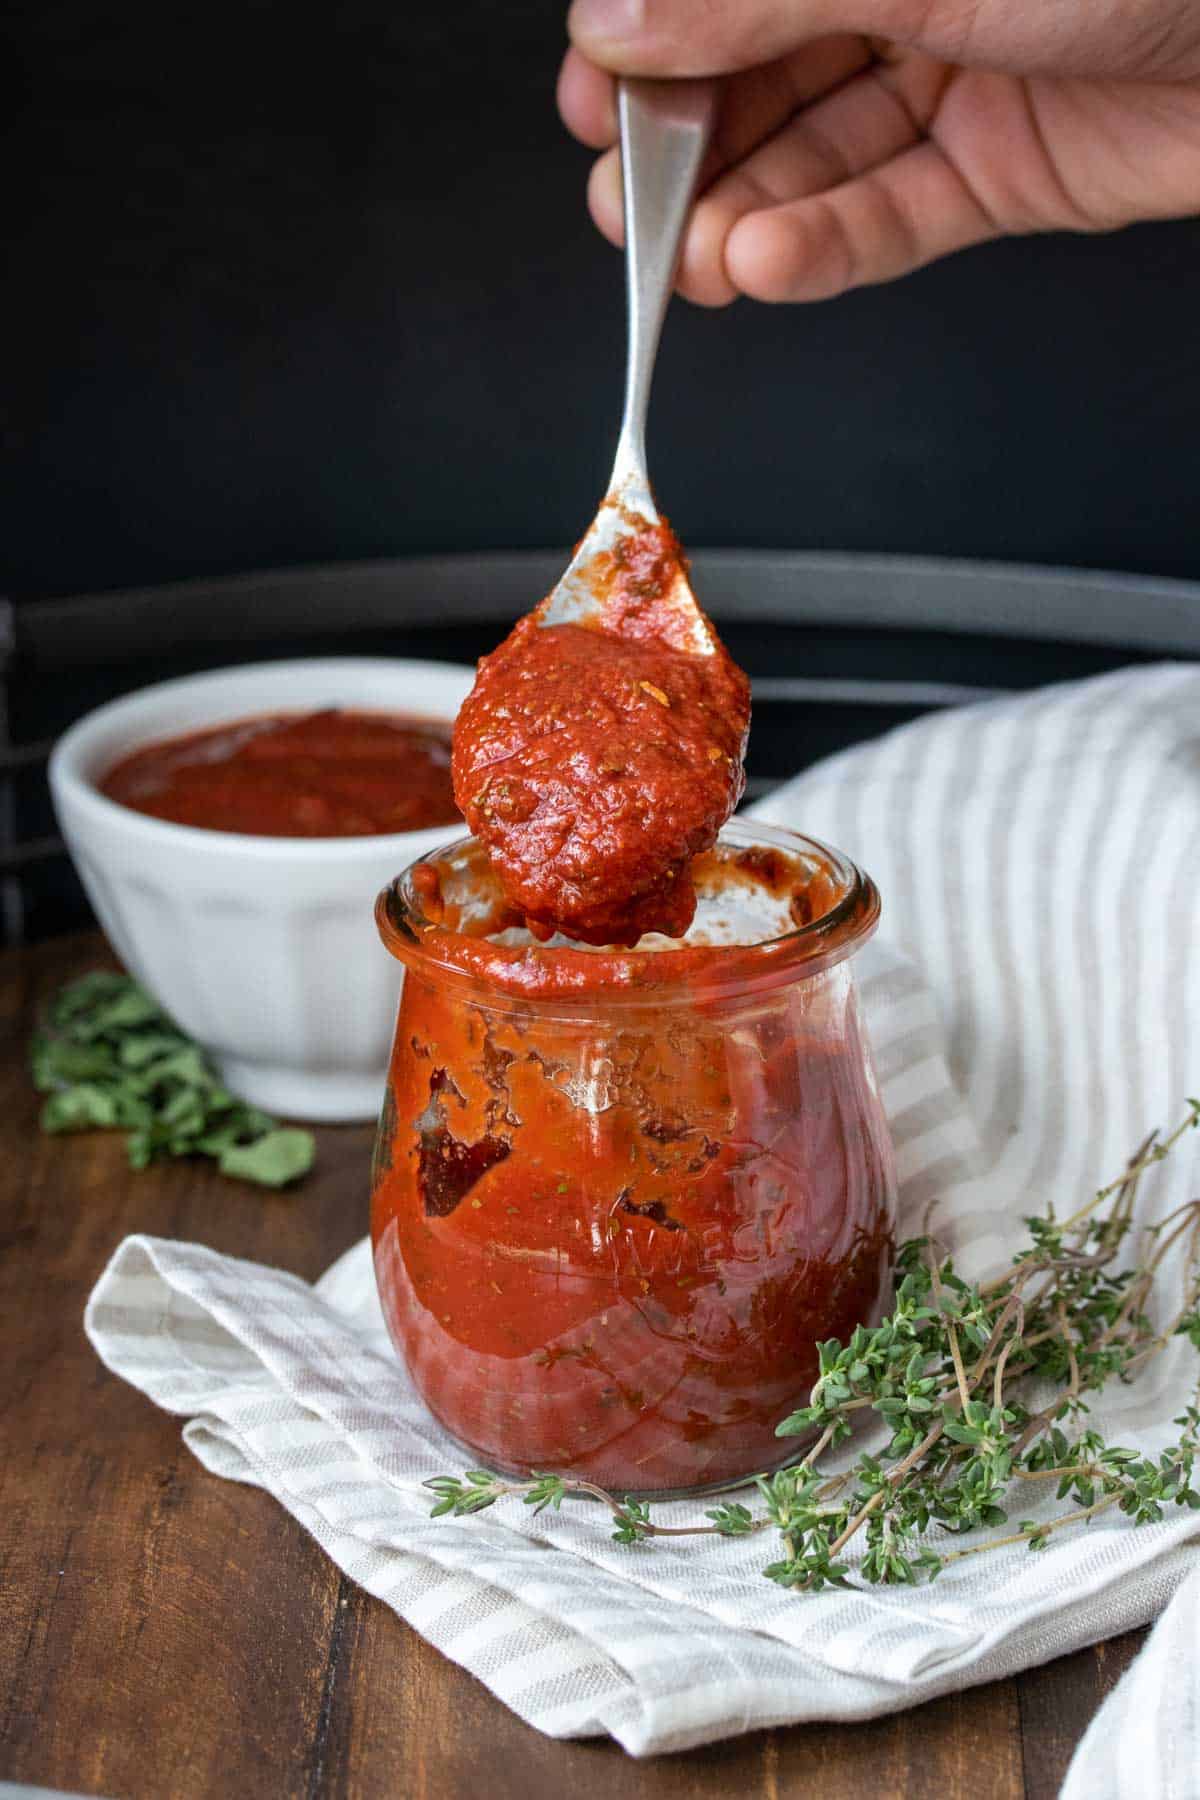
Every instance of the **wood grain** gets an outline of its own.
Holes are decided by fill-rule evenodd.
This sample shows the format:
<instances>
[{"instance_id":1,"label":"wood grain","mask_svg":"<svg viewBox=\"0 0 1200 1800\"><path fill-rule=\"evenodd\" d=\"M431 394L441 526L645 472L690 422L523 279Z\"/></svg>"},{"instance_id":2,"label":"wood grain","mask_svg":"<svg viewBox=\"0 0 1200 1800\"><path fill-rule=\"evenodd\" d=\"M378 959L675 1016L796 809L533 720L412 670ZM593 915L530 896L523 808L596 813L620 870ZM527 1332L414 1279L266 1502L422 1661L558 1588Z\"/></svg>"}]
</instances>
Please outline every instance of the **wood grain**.
<instances>
[{"instance_id":1,"label":"wood grain","mask_svg":"<svg viewBox=\"0 0 1200 1800\"><path fill-rule=\"evenodd\" d=\"M1021 1724L1025 1789L1029 1800L1055 1800L1067 1772L1073 1751L1095 1712L1125 1672L1145 1640L1146 1631L1134 1631L1060 1659L1047 1670L1028 1671L1016 1678Z\"/></svg>"},{"instance_id":2,"label":"wood grain","mask_svg":"<svg viewBox=\"0 0 1200 1800\"><path fill-rule=\"evenodd\" d=\"M0 1778L131 1800L201 1796L365 1800L397 1794L407 1800L535 1800L552 1793L588 1800L619 1793L623 1800L786 1800L970 1794L972 1800L1051 1800L1082 1730L1142 1640L1138 1633L1020 1676L865 1725L813 1725L753 1735L677 1757L634 1763L609 1741L553 1742L528 1728L382 1606L349 1584L267 1494L208 1476L183 1448L178 1423L100 1367L81 1331L85 1297L115 1245L131 1230L184 1237L314 1277L365 1228L369 1130L322 1129L317 1171L293 1196L265 1195L188 1164L132 1174L117 1136L42 1139L22 1055L42 995L106 957L100 939L87 934L0 957L0 1117L0 1437Z\"/></svg>"}]
</instances>

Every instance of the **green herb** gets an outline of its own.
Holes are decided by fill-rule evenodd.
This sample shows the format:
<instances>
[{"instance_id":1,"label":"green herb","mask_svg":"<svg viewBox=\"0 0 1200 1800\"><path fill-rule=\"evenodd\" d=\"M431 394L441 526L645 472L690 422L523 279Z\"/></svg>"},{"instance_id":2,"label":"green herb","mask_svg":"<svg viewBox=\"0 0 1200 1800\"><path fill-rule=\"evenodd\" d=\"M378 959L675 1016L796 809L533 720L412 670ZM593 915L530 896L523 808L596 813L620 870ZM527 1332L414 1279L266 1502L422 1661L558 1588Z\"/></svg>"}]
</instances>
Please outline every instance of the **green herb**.
<instances>
[{"instance_id":1,"label":"green herb","mask_svg":"<svg viewBox=\"0 0 1200 1800\"><path fill-rule=\"evenodd\" d=\"M34 1087L48 1096L39 1115L43 1131L54 1133L100 1128L126 1129L130 1163L139 1169L162 1157L213 1156L223 1174L277 1188L305 1173L312 1165L315 1144L309 1131L280 1127L272 1117L235 1098L221 1084L204 1051L187 1038L132 977L98 970L69 984L57 993L29 1049Z\"/></svg>"},{"instance_id":2,"label":"green herb","mask_svg":"<svg viewBox=\"0 0 1200 1800\"><path fill-rule=\"evenodd\" d=\"M1010 1544L1041 1550L1051 1535L1116 1507L1136 1524L1159 1521L1169 1505L1199 1510L1200 1392L1175 1420L1179 1437L1155 1458L1107 1442L1087 1424L1087 1395L1135 1378L1177 1336L1200 1352L1200 1199L1138 1232L1140 1256L1124 1268L1113 1266L1131 1231L1138 1183L1200 1120L1200 1101L1189 1100L1187 1118L1165 1138L1148 1137L1120 1177L1061 1223L1053 1213L1026 1219L1029 1239L1002 1276L981 1285L968 1284L927 1238L910 1239L900 1249L894 1311L876 1327L818 1345L819 1375L806 1405L780 1422L778 1436L816 1435L800 1462L756 1479L761 1511L731 1500L706 1512L708 1523L668 1527L653 1522L647 1502L614 1496L592 1483L548 1473L512 1482L483 1469L426 1483L438 1495L433 1514L470 1514L512 1495L539 1511L572 1495L590 1495L610 1508L616 1541L636 1545L661 1536L778 1534L782 1554L763 1570L768 1579L801 1593L866 1581L908 1584L935 1577L951 1562ZM1064 1509L1048 1521L1019 1520L1012 1530L959 1548L943 1548L946 1536L1007 1525L1010 1494L1050 1481ZM891 1433L885 1449L860 1452L847 1469L830 1475L820 1460L848 1440L858 1414L873 1414ZM1155 1326L1149 1310L1169 1258L1182 1264L1175 1308L1167 1323ZM855 1538L862 1552L855 1569L843 1557Z\"/></svg>"}]
</instances>

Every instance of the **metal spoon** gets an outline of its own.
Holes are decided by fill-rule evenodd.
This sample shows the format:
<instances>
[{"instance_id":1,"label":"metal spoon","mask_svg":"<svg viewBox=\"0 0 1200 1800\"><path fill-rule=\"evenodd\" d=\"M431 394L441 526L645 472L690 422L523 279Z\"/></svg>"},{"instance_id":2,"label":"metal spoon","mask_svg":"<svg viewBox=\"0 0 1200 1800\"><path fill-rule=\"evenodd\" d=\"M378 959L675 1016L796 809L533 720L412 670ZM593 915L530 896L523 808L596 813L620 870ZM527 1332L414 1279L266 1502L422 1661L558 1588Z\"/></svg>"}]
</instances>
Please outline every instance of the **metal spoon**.
<instances>
[{"instance_id":1,"label":"metal spoon","mask_svg":"<svg viewBox=\"0 0 1200 1800\"><path fill-rule=\"evenodd\" d=\"M654 363L677 264L684 224L712 127L717 92L714 81L656 81L627 79L620 81L618 99L626 248L627 358L623 420L608 492L562 579L533 612L540 627L604 622L604 584L595 578L596 568L611 568L611 553L622 538L632 537L659 520L646 471L645 424ZM698 607L681 564L666 598L673 617L672 643L692 653L710 655L719 647L715 632Z\"/></svg>"}]
</instances>

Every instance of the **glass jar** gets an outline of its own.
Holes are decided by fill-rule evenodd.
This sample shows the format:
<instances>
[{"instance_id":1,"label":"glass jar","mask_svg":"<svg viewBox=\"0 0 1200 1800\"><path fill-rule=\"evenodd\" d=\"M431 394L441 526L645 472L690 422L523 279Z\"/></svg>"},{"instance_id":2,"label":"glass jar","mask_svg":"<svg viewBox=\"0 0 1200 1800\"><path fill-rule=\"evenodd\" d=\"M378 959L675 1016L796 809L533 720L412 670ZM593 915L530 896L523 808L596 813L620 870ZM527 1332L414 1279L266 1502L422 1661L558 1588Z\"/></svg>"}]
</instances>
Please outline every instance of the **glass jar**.
<instances>
[{"instance_id":1,"label":"glass jar","mask_svg":"<svg viewBox=\"0 0 1200 1800\"><path fill-rule=\"evenodd\" d=\"M817 1343L878 1320L890 1299L895 1189L891 1147L857 1010L849 959L876 927L880 903L872 882L836 852L790 832L734 821L695 870L700 904L686 940L645 939L631 952L536 943L511 922L480 845L467 838L408 870L378 899L381 937L406 970L373 1173L372 1232L378 1288L392 1337L429 1409L478 1461L503 1472L556 1471L629 1493L695 1492L776 1467L798 1450L774 1428L808 1394L817 1372Z\"/></svg>"}]
</instances>

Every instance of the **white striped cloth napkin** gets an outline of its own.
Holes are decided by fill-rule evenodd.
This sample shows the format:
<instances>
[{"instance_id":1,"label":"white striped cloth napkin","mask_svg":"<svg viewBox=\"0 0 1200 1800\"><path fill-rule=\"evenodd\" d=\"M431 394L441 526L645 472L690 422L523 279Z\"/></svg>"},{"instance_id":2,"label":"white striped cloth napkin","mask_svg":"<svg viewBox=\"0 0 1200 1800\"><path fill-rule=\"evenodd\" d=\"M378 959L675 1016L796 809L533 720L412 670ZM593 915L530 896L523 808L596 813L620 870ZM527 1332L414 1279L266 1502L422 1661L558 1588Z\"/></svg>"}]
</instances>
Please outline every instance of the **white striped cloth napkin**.
<instances>
[{"instance_id":1,"label":"white striped cloth napkin","mask_svg":"<svg viewBox=\"0 0 1200 1800\"><path fill-rule=\"evenodd\" d=\"M667 1751L790 1720L870 1717L1049 1659L1157 1616L1193 1564L1191 1512L1140 1529L1107 1515L1033 1556L1021 1546L952 1565L933 1587L789 1595L762 1579L763 1545L754 1539L616 1546L600 1513L583 1504L533 1518L515 1502L465 1520L429 1520L425 1477L461 1469L462 1456L422 1409L383 1336L365 1243L354 1247L316 1286L188 1244L133 1237L120 1246L89 1301L87 1328L104 1363L186 1421L185 1440L211 1471L268 1488L349 1576L383 1600L529 1722L556 1737L609 1732L635 1755ZM1171 1121L1200 1082L1200 671L1168 664L928 718L807 772L757 811L833 840L872 871L885 895L885 936L861 957L862 993L900 1163L904 1230L919 1229L926 1209L971 1275L1006 1257L1028 1212L1085 1196L1117 1171L1150 1126ZM1166 1442L1195 1375L1194 1352L1180 1341L1138 1383L1095 1406L1096 1423L1113 1439L1152 1451ZM1191 1146L1145 1184L1144 1207L1157 1215L1194 1193ZM657 1510L662 1522L683 1522L696 1508L680 1502ZM1020 1516L1052 1506L1038 1486Z\"/></svg>"}]
</instances>

